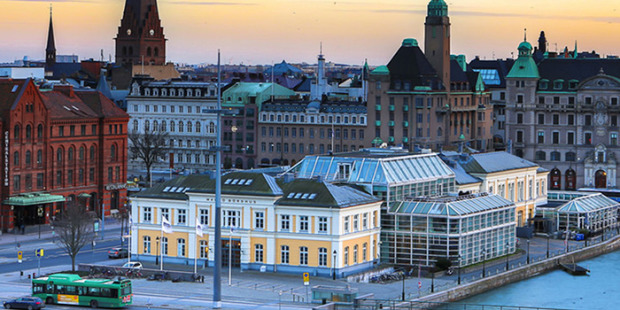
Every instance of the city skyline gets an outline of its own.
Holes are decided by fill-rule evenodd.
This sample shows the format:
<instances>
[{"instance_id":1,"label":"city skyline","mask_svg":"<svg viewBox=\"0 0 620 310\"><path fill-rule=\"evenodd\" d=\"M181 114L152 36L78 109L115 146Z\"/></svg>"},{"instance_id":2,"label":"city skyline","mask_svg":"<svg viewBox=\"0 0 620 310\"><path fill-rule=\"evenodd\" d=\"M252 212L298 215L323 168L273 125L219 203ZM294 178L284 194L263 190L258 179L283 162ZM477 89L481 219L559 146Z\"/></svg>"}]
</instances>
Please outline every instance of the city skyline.
<instances>
[{"instance_id":1,"label":"city skyline","mask_svg":"<svg viewBox=\"0 0 620 310\"><path fill-rule=\"evenodd\" d=\"M282 61L315 63L321 41L326 60L339 63L362 64L366 58L371 65L381 65L387 63L404 38L415 38L423 46L424 21L428 0L407 1L395 0L383 2L364 0L353 1L241 0L221 1L173 0L158 0L158 7L167 42L167 61L192 64L216 62L218 49L222 50L222 63L251 65L277 63ZM572 52L576 40L579 51L595 51L602 56L619 54L614 43L620 36L614 30L620 22L620 17L614 16L620 4L609 0L600 1L594 6L580 0L564 1L561 8L550 1L527 1L500 3L488 0L476 1L471 0L458 3L448 2L452 33L452 54L465 54L468 61L479 55L481 59L510 58L522 40L526 27L528 41L536 45L540 30L545 31L551 51L562 51L566 45ZM114 41L123 12L124 0L109 1L81 0L41 1L33 0L0 1L4 8L0 14L0 24L6 29L0 51L0 62L11 62L27 56L33 60L43 60L49 19L49 4L53 3L53 15L57 55L78 55L80 59L100 59L102 48L104 60L114 59Z\"/></svg>"}]
</instances>

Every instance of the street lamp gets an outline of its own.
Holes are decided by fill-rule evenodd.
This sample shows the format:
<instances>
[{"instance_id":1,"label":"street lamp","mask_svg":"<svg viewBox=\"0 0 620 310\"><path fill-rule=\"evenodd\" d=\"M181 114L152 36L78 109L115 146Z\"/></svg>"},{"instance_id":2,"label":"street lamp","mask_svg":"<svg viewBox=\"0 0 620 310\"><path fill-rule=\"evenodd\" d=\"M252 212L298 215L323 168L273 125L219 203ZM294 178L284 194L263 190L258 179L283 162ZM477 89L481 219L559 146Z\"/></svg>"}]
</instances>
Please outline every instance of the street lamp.
<instances>
[{"instance_id":1,"label":"street lamp","mask_svg":"<svg viewBox=\"0 0 620 310\"><path fill-rule=\"evenodd\" d=\"M530 264L530 241L531 240L527 239L527 264Z\"/></svg>"},{"instance_id":2,"label":"street lamp","mask_svg":"<svg viewBox=\"0 0 620 310\"><path fill-rule=\"evenodd\" d=\"M155 260L155 264L158 265L159 263L159 246L160 238L158 235L155 240L156 240L156 246L157 250L156 252L157 254Z\"/></svg>"},{"instance_id":3,"label":"street lamp","mask_svg":"<svg viewBox=\"0 0 620 310\"><path fill-rule=\"evenodd\" d=\"M483 248L481 252L482 256L483 269L482 270L482 277L483 279L486 275L485 262L486 256L486 252L484 248Z\"/></svg>"},{"instance_id":4,"label":"street lamp","mask_svg":"<svg viewBox=\"0 0 620 310\"><path fill-rule=\"evenodd\" d=\"M506 245L506 271L510 270L509 269L509 254L510 256L509 249L509 242L507 242Z\"/></svg>"},{"instance_id":5,"label":"street lamp","mask_svg":"<svg viewBox=\"0 0 620 310\"><path fill-rule=\"evenodd\" d=\"M332 276L333 274L333 280L336 280L336 260L337 252L335 249L333 252L333 256L332 267L333 271Z\"/></svg>"},{"instance_id":6,"label":"street lamp","mask_svg":"<svg viewBox=\"0 0 620 310\"><path fill-rule=\"evenodd\" d=\"M461 283L461 256L459 253L458 258L458 282L457 282L459 286Z\"/></svg>"},{"instance_id":7,"label":"street lamp","mask_svg":"<svg viewBox=\"0 0 620 310\"><path fill-rule=\"evenodd\" d=\"M549 249L550 239L550 235L548 232L547 237L547 245L546 254L546 258L549 258Z\"/></svg>"}]
</instances>

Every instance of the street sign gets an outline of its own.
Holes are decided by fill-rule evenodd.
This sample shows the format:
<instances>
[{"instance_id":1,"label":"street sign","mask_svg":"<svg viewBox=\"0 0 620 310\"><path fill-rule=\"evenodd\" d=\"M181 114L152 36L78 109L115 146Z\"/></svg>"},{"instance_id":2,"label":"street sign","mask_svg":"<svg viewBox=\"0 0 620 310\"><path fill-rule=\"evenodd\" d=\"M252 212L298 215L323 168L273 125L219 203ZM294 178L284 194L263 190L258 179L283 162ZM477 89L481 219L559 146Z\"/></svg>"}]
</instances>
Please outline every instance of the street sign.
<instances>
[{"instance_id":1,"label":"street sign","mask_svg":"<svg viewBox=\"0 0 620 310\"><path fill-rule=\"evenodd\" d=\"M18 251L17 255L18 257L18 263L22 263L23 256L23 252L22 251Z\"/></svg>"},{"instance_id":2,"label":"street sign","mask_svg":"<svg viewBox=\"0 0 620 310\"><path fill-rule=\"evenodd\" d=\"M39 257L43 257L44 255L44 249L42 248L38 248L40 249L36 249L35 252L36 256Z\"/></svg>"},{"instance_id":3,"label":"street sign","mask_svg":"<svg viewBox=\"0 0 620 310\"><path fill-rule=\"evenodd\" d=\"M310 283L309 274L310 273L307 272L303 273L303 275L304 285L308 286Z\"/></svg>"}]
</instances>

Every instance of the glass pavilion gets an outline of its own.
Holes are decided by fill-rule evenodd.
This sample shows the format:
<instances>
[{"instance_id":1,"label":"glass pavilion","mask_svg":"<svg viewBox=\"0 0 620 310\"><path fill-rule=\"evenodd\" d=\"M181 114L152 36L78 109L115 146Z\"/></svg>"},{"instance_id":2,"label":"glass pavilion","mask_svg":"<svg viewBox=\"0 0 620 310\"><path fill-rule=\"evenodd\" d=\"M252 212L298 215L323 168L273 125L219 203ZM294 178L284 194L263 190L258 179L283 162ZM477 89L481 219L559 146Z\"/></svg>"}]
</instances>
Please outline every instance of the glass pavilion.
<instances>
[{"instance_id":1,"label":"glass pavilion","mask_svg":"<svg viewBox=\"0 0 620 310\"><path fill-rule=\"evenodd\" d=\"M618 224L618 217L620 214L620 203L600 193L599 193L576 198L556 208L553 217L556 221L556 230L561 231L580 229L586 229L593 233L600 232L608 228L616 228Z\"/></svg>"},{"instance_id":2,"label":"glass pavilion","mask_svg":"<svg viewBox=\"0 0 620 310\"><path fill-rule=\"evenodd\" d=\"M383 244L381 256L384 261L399 265L413 265L432 266L438 258L449 258L455 266L464 266L506 255L515 252L515 236L516 228L514 203L499 196L482 193L465 196L450 196L434 198L416 198L390 204L388 215L384 218L381 235Z\"/></svg>"}]
</instances>

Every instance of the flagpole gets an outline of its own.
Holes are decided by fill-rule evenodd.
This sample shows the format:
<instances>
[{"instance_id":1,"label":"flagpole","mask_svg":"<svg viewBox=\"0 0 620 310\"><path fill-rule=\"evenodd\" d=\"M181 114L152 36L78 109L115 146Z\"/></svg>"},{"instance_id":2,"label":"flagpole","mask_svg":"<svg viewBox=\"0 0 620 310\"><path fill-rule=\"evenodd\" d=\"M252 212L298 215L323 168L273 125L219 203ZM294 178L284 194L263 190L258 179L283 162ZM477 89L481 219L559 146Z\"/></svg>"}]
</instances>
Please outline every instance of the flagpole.
<instances>
[{"instance_id":1,"label":"flagpole","mask_svg":"<svg viewBox=\"0 0 620 310\"><path fill-rule=\"evenodd\" d=\"M162 217L162 226L160 234L161 234L160 241L160 245L159 243L160 249L159 248L160 257L160 271L163 271L163 228L164 230L163 221L163 215Z\"/></svg>"},{"instance_id":2,"label":"flagpole","mask_svg":"<svg viewBox=\"0 0 620 310\"><path fill-rule=\"evenodd\" d=\"M215 219L214 228L215 232L214 239L215 244L214 247L215 252L214 263L213 286L213 308L217 309L221 309L221 266L222 260L221 227L221 144L222 134L221 111L222 110L220 80L221 82L220 57L220 52L218 49L218 62L217 69L218 73L217 86L217 117L216 152L216 173L215 196Z\"/></svg>"}]
</instances>

